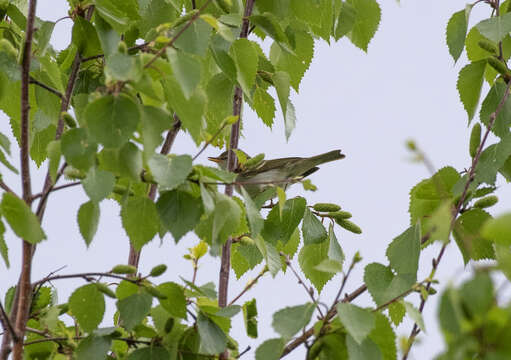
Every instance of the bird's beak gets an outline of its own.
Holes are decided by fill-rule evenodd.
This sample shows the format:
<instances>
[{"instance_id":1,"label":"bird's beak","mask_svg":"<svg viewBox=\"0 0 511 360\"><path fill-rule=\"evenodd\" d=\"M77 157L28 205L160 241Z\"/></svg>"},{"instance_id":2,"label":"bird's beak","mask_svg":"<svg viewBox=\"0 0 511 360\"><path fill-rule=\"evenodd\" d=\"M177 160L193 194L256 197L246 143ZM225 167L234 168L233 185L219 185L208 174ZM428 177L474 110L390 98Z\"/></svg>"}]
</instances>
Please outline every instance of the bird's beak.
<instances>
[{"instance_id":1,"label":"bird's beak","mask_svg":"<svg viewBox=\"0 0 511 360\"><path fill-rule=\"evenodd\" d=\"M208 157L208 160L218 163L222 162L221 161L219 158L215 157Z\"/></svg>"}]
</instances>

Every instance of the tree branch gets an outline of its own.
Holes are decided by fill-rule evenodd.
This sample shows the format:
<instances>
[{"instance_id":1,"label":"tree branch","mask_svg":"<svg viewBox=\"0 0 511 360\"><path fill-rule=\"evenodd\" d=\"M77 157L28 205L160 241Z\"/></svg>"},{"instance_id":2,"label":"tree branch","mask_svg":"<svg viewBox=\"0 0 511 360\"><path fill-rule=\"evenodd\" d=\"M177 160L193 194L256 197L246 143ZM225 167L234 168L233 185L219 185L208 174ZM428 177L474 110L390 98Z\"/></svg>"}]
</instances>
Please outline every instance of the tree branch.
<instances>
[{"instance_id":1,"label":"tree branch","mask_svg":"<svg viewBox=\"0 0 511 360\"><path fill-rule=\"evenodd\" d=\"M0 181L0 188L1 188L7 192L8 192L15 195L14 191L6 184L1 180Z\"/></svg>"},{"instance_id":2,"label":"tree branch","mask_svg":"<svg viewBox=\"0 0 511 360\"><path fill-rule=\"evenodd\" d=\"M4 308L0 302L0 321L4 329L4 331L10 333L10 336L17 341L18 341L18 337L16 333Z\"/></svg>"},{"instance_id":3,"label":"tree branch","mask_svg":"<svg viewBox=\"0 0 511 360\"><path fill-rule=\"evenodd\" d=\"M37 0L30 0L28 10L22 61L21 80L21 116L20 155L21 171L22 193L23 200L30 206L31 198L31 182L30 169L29 146L29 115L30 111L29 96L30 70L32 51L32 43L34 32L35 13L37 4ZM13 349L13 360L21 360L23 357L23 341L26 323L31 300L31 290L30 283L32 260L32 245L26 241L22 239L22 259L21 272L18 284L19 292L19 302L13 306L17 307L17 312L14 326L17 337L13 337L14 344Z\"/></svg>"},{"instance_id":4,"label":"tree branch","mask_svg":"<svg viewBox=\"0 0 511 360\"><path fill-rule=\"evenodd\" d=\"M76 186L81 184L81 182L79 181L75 181L77 182L74 182L58 186L55 186L51 188L49 192L53 192L67 188ZM32 200L34 200L43 196L43 193L37 193L32 196Z\"/></svg>"},{"instance_id":5,"label":"tree branch","mask_svg":"<svg viewBox=\"0 0 511 360\"><path fill-rule=\"evenodd\" d=\"M207 0L188 21L173 37L170 41L163 46L160 50L158 50L152 59L147 62L144 66L144 68L148 68L165 52L168 47L172 46L177 39L190 27L192 23L198 19L201 14L209 4L213 0Z\"/></svg>"},{"instance_id":6,"label":"tree branch","mask_svg":"<svg viewBox=\"0 0 511 360\"><path fill-rule=\"evenodd\" d=\"M174 123L172 128L167 133L167 135L163 145L159 153L165 155L169 153L173 145L175 139L181 127L181 121L175 113L174 116ZM138 269L139 262L140 258L140 251L137 251L130 242L130 248L128 258L128 264L137 268ZM157 188L157 184L153 183L150 187L149 191L148 196L150 200L154 201L155 199Z\"/></svg>"},{"instance_id":7,"label":"tree branch","mask_svg":"<svg viewBox=\"0 0 511 360\"><path fill-rule=\"evenodd\" d=\"M33 283L32 286L34 288L48 282L56 280L75 278L80 278L84 279L89 282L91 281L95 281L98 279L92 279L92 277L105 277L119 279L128 281L137 285L140 281L139 280L120 275L107 272L88 272L86 273L67 274L48 276Z\"/></svg>"},{"instance_id":8,"label":"tree branch","mask_svg":"<svg viewBox=\"0 0 511 360\"><path fill-rule=\"evenodd\" d=\"M30 84L32 84L37 85L62 99L64 98L64 95L59 91L39 81L32 77L30 77Z\"/></svg>"},{"instance_id":9,"label":"tree branch","mask_svg":"<svg viewBox=\"0 0 511 360\"><path fill-rule=\"evenodd\" d=\"M244 289L234 298L231 300L227 306L231 306L258 282L258 281L268 270L266 266L265 266L262 271L258 274L256 278L248 282Z\"/></svg>"},{"instance_id":10,"label":"tree branch","mask_svg":"<svg viewBox=\"0 0 511 360\"><path fill-rule=\"evenodd\" d=\"M53 342L70 341L69 337L47 337L49 338L38 339L27 342L26 342L22 345L29 345L46 342ZM124 341L128 343L139 344L151 345L153 343L150 341L142 340L138 340L130 338L113 338L113 340L117 340ZM81 340L87 338L86 336L76 336L71 339L75 340Z\"/></svg>"},{"instance_id":11,"label":"tree branch","mask_svg":"<svg viewBox=\"0 0 511 360\"><path fill-rule=\"evenodd\" d=\"M472 162L467 181L464 187L463 191L453 215L450 226L449 234L452 232L455 225L456 220L460 213L466 198L470 185L475 179L476 168L480 158L481 154L489 135L498 115L501 111L510 94L511 84L511 80L507 84L506 90L495 111L490 116L490 120L485 133L474 157ZM420 332L419 326L415 322L409 336L407 348L403 355L402 360L407 360L410 351L416 337ZM432 275L435 273L444 254L448 243L444 243L435 259L433 259ZM426 298L421 297L421 302L418 310L422 313L426 302ZM426 290L429 290L431 286L431 281L428 281L426 285Z\"/></svg>"},{"instance_id":12,"label":"tree branch","mask_svg":"<svg viewBox=\"0 0 511 360\"><path fill-rule=\"evenodd\" d=\"M137 50L143 49L149 45L149 42L145 42L145 43L133 46L127 49L128 52L132 51ZM106 55L102 54L92 56L83 58L81 60L82 63L85 62L96 59L101 58L102 58Z\"/></svg>"}]
</instances>

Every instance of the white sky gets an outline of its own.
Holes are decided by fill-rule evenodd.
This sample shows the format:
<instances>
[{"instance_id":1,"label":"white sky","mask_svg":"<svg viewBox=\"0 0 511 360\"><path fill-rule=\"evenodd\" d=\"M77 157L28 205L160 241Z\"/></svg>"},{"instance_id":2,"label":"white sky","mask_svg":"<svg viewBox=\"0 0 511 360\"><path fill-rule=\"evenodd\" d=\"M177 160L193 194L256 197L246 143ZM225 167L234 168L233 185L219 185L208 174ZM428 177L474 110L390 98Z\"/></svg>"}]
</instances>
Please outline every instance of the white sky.
<instances>
[{"instance_id":1,"label":"white sky","mask_svg":"<svg viewBox=\"0 0 511 360\"><path fill-rule=\"evenodd\" d=\"M354 215L353 219L364 231L361 237L337 230L337 234L348 260L360 249L364 261L354 272L345 289L350 292L362 284L363 266L372 262L387 263L384 253L389 242L409 226L408 193L415 184L429 175L423 166L408 161L409 155L403 146L406 139L413 138L428 155L437 168L450 164L459 170L469 167L467 118L456 92L457 72L467 62L464 55L455 67L445 44L445 27L451 14L465 7L465 1L425 0L402 0L400 6L394 0L380 1L383 16L380 28L365 54L345 40L329 45L324 42L317 43L314 60L301 85L301 93L294 97L298 122L289 142L285 140L282 116L278 116L274 130L270 131L246 106L244 116L245 138L241 139L240 146L250 154L265 152L267 158L290 156L310 156L340 147L348 157L342 161L325 165L310 179L320 188L316 193L304 193L310 203L327 201L338 203ZM109 270L113 265L127 262L128 240L120 223L119 208L114 201L104 200L101 204L101 219L98 232L88 251L79 234L76 219L77 208L88 199L81 189L73 188L55 193L50 198L43 224L49 240L38 246L34 263L33 280L38 279L63 266L67 266L61 273ZM241 299L241 304L255 296L258 304L260 340L246 340L242 318L238 314L233 323L233 336L240 341L240 350L251 344L253 350L242 358L253 359L257 344L276 335L271 327L271 315L284 306L306 303L310 299L289 271L272 279L266 276L257 286ZM157 280L179 282L178 274L191 279L192 268L182 257L187 248L195 244L197 238L190 234L176 246L170 237L165 238L161 246L157 238L143 249L140 266L142 274L158 263L171 264L168 272ZM420 337L421 344L414 347L410 359L430 359L442 349L442 341L435 320L436 296L432 296L426 305L425 317L428 334ZM458 283L463 270L463 261L455 245L451 244L439 267L438 276L443 287L451 281ZM2 295L16 280L20 262L20 244L10 232L7 239L10 250L11 270L0 264L3 273L0 289ZM68 13L65 0L39 0L37 16L54 21ZM199 269L198 284L218 280L219 259L208 258ZM62 21L56 26L52 41L57 50L64 48L70 40L70 21ZM439 246L431 246L422 253L419 280L427 276L431 268L431 260L438 252ZM180 132L172 152L194 154L197 150L187 135ZM65 302L71 291L84 282L63 280L57 284L60 302ZM341 278L337 276L327 284L320 298L330 305L338 289ZM231 281L229 298L233 298L258 271L259 267L238 281ZM511 192L505 188L499 191L500 201L493 213L501 213L511 198ZM33 171L33 192L40 191L46 169L44 164L40 172ZM488 14L482 6L473 12L471 26ZM5 181L17 191L20 187L17 178L4 174ZM397 334L408 336L412 323L406 322L398 328ZM0 131L10 133L6 117L0 113ZM367 293L354 303L363 306L372 305ZM303 351L294 351L287 359L303 359ZM297 185L288 194L288 198L296 195L302 188ZM210 148L200 159L205 163L207 155L218 153ZM111 312L106 317L105 325L110 324ZM407 298L417 303L418 295ZM12 162L19 163L16 151Z\"/></svg>"}]
</instances>

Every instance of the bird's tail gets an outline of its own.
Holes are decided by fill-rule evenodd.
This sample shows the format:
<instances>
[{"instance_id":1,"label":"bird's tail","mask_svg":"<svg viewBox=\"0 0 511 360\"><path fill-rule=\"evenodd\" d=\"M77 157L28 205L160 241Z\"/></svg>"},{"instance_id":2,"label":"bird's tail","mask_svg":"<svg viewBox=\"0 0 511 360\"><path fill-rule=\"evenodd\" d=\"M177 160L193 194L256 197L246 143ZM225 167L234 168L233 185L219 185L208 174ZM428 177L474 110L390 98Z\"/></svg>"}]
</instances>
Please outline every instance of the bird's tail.
<instances>
[{"instance_id":1,"label":"bird's tail","mask_svg":"<svg viewBox=\"0 0 511 360\"><path fill-rule=\"evenodd\" d=\"M310 158L310 159L314 165L315 166L328 162L339 160L345 158L345 155L341 153L341 150L334 150L329 152L318 155Z\"/></svg>"}]
</instances>

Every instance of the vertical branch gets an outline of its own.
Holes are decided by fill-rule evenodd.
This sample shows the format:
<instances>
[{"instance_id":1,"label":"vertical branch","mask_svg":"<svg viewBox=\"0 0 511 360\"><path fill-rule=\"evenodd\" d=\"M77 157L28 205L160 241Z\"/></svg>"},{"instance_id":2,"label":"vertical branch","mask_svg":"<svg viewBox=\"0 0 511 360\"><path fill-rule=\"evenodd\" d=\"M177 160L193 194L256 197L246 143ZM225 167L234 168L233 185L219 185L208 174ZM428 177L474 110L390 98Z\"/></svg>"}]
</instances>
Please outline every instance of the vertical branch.
<instances>
[{"instance_id":1,"label":"vertical branch","mask_svg":"<svg viewBox=\"0 0 511 360\"><path fill-rule=\"evenodd\" d=\"M225 307L227 303L227 295L229 278L230 264L230 251L232 239L229 238L224 246L223 245L220 273L219 286L219 298L218 302L220 307ZM228 171L233 171L236 167L237 163L237 159L233 150L238 148L240 128L240 117L237 122L232 125L229 145L228 150L228 159L227 161ZM249 24L248 18L252 12L255 0L247 0L244 15L240 38L246 38L248 34ZM242 89L238 86L236 86L233 101L233 116L240 116L242 107L243 97ZM232 197L233 191L233 185L226 185L225 194Z\"/></svg>"},{"instance_id":2,"label":"vertical branch","mask_svg":"<svg viewBox=\"0 0 511 360\"><path fill-rule=\"evenodd\" d=\"M23 200L30 206L32 196L31 191L30 163L29 154L29 114L30 110L29 99L30 70L32 43L34 32L34 26L36 6L36 0L30 0L29 4L23 51L21 82L21 124L20 151L22 194ZM22 240L22 259L21 272L18 285L19 291L19 300L17 304L17 313L14 326L15 333L13 355L13 360L21 360L23 356L23 341L26 323L31 300L31 283L32 245L24 240Z\"/></svg>"},{"instance_id":3,"label":"vertical branch","mask_svg":"<svg viewBox=\"0 0 511 360\"><path fill-rule=\"evenodd\" d=\"M181 127L181 122L175 113L174 116L174 124L172 128L168 132L166 138L162 147L160 151L161 154L165 155L169 153L172 147L177 134ZM130 242L130 247L128 259L128 264L138 268L140 256L140 251L137 251ZM157 188L157 184L151 184L149 191L148 196L150 200L154 201L155 199Z\"/></svg>"}]
</instances>

